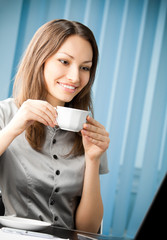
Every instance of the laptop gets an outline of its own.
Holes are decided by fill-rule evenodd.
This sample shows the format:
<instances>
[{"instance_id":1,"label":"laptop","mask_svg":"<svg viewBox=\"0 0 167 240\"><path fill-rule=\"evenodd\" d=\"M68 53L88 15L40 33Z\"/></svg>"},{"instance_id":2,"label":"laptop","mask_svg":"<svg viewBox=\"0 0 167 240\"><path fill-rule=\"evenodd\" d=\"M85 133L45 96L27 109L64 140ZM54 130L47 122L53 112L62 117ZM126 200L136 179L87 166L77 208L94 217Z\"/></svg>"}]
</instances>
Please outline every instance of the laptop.
<instances>
[{"instance_id":1,"label":"laptop","mask_svg":"<svg viewBox=\"0 0 167 240\"><path fill-rule=\"evenodd\" d=\"M135 240L146 240L155 239L160 240L167 239L167 174L166 174L154 198L150 207L147 212L145 217L135 237Z\"/></svg>"},{"instance_id":2,"label":"laptop","mask_svg":"<svg viewBox=\"0 0 167 240\"><path fill-rule=\"evenodd\" d=\"M167 174L166 174L156 193L154 198L146 214L144 219L137 232L136 236L132 239L121 237L106 236L98 237L99 240L153 240L151 239L160 240L167 240ZM78 237L79 240L89 240L94 238L83 236L79 234ZM163 226L166 225L166 227Z\"/></svg>"}]
</instances>

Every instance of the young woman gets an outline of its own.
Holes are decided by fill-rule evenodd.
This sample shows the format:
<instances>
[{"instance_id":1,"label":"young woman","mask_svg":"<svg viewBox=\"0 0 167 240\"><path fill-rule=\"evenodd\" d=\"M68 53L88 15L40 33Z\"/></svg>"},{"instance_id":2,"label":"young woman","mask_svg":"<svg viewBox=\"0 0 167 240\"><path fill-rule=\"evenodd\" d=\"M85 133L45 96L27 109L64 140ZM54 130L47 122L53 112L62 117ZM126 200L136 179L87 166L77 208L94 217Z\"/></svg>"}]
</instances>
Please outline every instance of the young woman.
<instances>
[{"instance_id":1,"label":"young woman","mask_svg":"<svg viewBox=\"0 0 167 240\"><path fill-rule=\"evenodd\" d=\"M103 215L103 207L100 190L99 174L108 173L106 151L109 145L109 134L101 124L91 117L87 117L87 123L84 124L80 133L75 133L59 129L56 121L57 113L55 108L57 105L87 110L93 111L91 97L91 88L95 77L95 73L98 59L98 51L95 39L90 29L80 23L66 20L54 20L45 24L36 32L27 49L21 62L15 79L13 97L0 102L0 188L2 192L3 200L5 207L5 215L10 215L46 221L62 227L73 228L86 231L97 232L101 223Z\"/></svg>"}]
</instances>

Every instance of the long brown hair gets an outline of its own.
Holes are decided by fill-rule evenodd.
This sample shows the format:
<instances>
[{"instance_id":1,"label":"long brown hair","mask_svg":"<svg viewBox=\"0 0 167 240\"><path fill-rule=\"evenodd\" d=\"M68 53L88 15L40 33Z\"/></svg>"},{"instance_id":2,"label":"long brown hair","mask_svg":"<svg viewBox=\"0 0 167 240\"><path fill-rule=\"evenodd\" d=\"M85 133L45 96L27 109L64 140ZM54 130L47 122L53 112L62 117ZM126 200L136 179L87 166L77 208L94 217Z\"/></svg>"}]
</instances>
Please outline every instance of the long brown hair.
<instances>
[{"instance_id":1,"label":"long brown hair","mask_svg":"<svg viewBox=\"0 0 167 240\"><path fill-rule=\"evenodd\" d=\"M82 24L78 22L65 20L66 19L59 19L57 20L53 20L45 24L39 28L33 37L29 44L21 62L18 69L15 79L13 91L13 95L17 105L19 107L28 99L35 99L46 100L47 92L45 85L44 76L44 64L47 59L54 54L55 54L60 47L67 38L72 35L78 35L89 41L92 47L93 53L92 65L90 73L90 78L88 84L82 89L80 93L73 98L71 102L65 104L71 107L85 110L89 110L93 113L93 109L91 95L91 88L94 81L95 75L98 59L98 50L96 41L92 32L89 28ZM44 125L38 122L34 122L33 124L26 129L26 137L31 146L36 150L41 150L43 143L45 139L45 129ZM76 134L74 144L70 154L80 155L84 153L81 134Z\"/></svg>"}]
</instances>

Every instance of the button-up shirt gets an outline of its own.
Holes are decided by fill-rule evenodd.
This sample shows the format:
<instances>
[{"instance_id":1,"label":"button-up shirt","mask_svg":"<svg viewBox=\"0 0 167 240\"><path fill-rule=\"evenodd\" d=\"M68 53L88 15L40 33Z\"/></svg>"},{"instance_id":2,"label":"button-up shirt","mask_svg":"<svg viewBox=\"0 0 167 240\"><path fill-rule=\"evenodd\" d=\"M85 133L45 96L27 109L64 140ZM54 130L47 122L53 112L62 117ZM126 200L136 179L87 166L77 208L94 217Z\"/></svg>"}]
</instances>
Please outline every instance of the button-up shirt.
<instances>
[{"instance_id":1,"label":"button-up shirt","mask_svg":"<svg viewBox=\"0 0 167 240\"><path fill-rule=\"evenodd\" d=\"M71 156L65 157L70 151L74 143L75 133L56 128L46 127L46 139L43 147L41 151L36 151L30 146L25 137L25 132L16 137L6 150L0 157L0 187L5 207L5 215L10 215L46 221L62 227L73 228L75 227L75 212L80 201L83 185L85 166L85 162L84 155L75 157ZM18 110L12 98L10 98L0 102L0 130L4 128L11 120ZM106 154L102 155L99 171L100 174L108 173L108 170Z\"/></svg>"}]
</instances>

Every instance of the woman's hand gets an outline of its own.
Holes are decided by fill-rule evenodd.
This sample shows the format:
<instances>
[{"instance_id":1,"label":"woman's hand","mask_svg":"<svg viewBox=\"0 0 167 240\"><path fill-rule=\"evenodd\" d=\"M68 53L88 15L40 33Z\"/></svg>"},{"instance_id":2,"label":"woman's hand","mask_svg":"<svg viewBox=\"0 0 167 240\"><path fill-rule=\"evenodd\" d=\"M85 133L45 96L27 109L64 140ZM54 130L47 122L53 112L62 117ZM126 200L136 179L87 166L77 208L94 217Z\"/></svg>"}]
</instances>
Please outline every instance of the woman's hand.
<instances>
[{"instance_id":1,"label":"woman's hand","mask_svg":"<svg viewBox=\"0 0 167 240\"><path fill-rule=\"evenodd\" d=\"M18 135L20 134L29 126L35 121L37 121L46 125L53 127L56 125L57 125L56 120L57 113L55 108L47 102L42 100L32 100L28 99L23 103L16 114L13 118L10 123L10 125L13 129L14 130L16 135Z\"/></svg>"},{"instance_id":2,"label":"woman's hand","mask_svg":"<svg viewBox=\"0 0 167 240\"><path fill-rule=\"evenodd\" d=\"M83 126L83 130L81 130L82 135L83 139L83 143L85 151L85 154L90 160L99 159L102 154L106 151L109 146L110 139L109 138L109 134L105 129L105 127L95 120L89 116L87 118L87 124L86 122Z\"/></svg>"}]
</instances>

